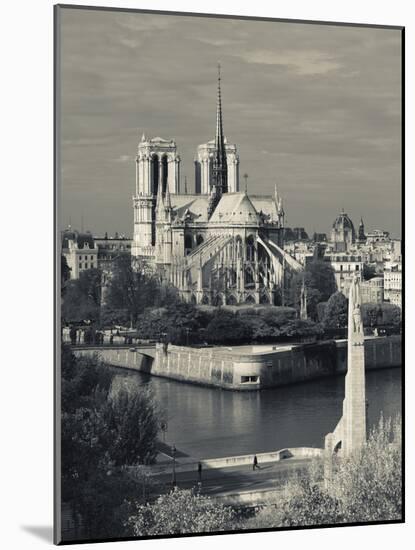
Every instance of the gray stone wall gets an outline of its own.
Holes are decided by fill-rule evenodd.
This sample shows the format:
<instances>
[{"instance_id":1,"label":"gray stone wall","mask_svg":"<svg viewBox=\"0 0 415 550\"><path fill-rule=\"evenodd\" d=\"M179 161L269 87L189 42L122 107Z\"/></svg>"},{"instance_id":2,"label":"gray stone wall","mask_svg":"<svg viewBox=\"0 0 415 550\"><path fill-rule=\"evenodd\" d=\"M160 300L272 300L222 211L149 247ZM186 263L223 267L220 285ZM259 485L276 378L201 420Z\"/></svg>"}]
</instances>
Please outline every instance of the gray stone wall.
<instances>
[{"instance_id":1,"label":"gray stone wall","mask_svg":"<svg viewBox=\"0 0 415 550\"><path fill-rule=\"evenodd\" d=\"M276 387L345 373L347 362L347 341L330 341L321 343L295 346L292 350L250 354L243 354L225 350L187 348L178 346L157 344L154 359L138 348L124 348L76 349L75 354L86 354L97 353L109 365L131 369L181 381L238 390L253 390L265 387ZM401 336L391 336L365 340L365 363L368 370L401 366Z\"/></svg>"}]
</instances>

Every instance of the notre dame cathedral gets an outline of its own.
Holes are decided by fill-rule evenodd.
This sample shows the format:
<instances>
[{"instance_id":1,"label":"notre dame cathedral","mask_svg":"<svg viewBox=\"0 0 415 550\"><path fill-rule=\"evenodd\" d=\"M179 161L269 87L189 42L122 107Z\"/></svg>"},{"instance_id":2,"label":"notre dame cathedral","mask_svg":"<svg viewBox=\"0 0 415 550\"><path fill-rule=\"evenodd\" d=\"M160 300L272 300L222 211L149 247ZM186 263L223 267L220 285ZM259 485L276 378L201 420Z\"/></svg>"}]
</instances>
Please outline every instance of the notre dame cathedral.
<instances>
[{"instance_id":1,"label":"notre dame cathedral","mask_svg":"<svg viewBox=\"0 0 415 550\"><path fill-rule=\"evenodd\" d=\"M246 188L241 192L239 182L239 159L236 146L228 143L223 131L220 70L218 80L215 139L198 147L195 162L195 194L189 194L180 188L180 157L174 140L166 140L159 137L149 139L143 134L136 159L136 192L133 198L134 214L134 234L132 248L133 261L142 260L159 274L161 280L175 286L184 300L197 304L234 305L245 303L256 304L279 304L286 270L298 270L302 267L283 250L284 222L283 204L275 186L274 196L249 195Z\"/></svg>"}]
</instances>

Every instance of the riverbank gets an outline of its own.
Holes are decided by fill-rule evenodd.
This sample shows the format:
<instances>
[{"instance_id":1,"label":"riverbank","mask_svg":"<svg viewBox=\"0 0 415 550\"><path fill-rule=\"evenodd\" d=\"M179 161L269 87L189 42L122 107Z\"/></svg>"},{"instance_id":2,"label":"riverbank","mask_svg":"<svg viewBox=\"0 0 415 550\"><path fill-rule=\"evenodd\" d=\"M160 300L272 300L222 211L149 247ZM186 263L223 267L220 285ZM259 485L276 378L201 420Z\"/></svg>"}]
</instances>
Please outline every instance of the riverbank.
<instances>
[{"instance_id":1,"label":"riverbank","mask_svg":"<svg viewBox=\"0 0 415 550\"><path fill-rule=\"evenodd\" d=\"M73 348L75 355L85 355L97 353L105 363L113 366L130 369L180 381L232 390L254 390L281 386L333 376L345 373L347 369L347 340L331 340L311 344L221 347L215 348L197 348L160 344L153 346L132 347L122 346L79 347ZM365 339L365 362L366 370L374 370L401 366L401 335L380 337L369 337Z\"/></svg>"}]
</instances>

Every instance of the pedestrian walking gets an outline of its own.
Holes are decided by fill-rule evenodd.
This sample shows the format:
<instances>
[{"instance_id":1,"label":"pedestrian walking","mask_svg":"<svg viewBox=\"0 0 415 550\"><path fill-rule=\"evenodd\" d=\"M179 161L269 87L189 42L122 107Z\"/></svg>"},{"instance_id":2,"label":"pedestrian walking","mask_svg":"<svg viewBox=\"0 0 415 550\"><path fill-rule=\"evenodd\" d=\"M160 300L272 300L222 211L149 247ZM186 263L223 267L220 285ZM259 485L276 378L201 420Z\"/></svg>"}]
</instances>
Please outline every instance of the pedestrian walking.
<instances>
[{"instance_id":1,"label":"pedestrian walking","mask_svg":"<svg viewBox=\"0 0 415 550\"><path fill-rule=\"evenodd\" d=\"M199 483L203 482L202 481L202 464L199 460L198 467L198 475Z\"/></svg>"},{"instance_id":2,"label":"pedestrian walking","mask_svg":"<svg viewBox=\"0 0 415 550\"><path fill-rule=\"evenodd\" d=\"M253 464L253 470L257 469L261 469L260 468L258 464L258 460L256 455L254 455Z\"/></svg>"}]
</instances>

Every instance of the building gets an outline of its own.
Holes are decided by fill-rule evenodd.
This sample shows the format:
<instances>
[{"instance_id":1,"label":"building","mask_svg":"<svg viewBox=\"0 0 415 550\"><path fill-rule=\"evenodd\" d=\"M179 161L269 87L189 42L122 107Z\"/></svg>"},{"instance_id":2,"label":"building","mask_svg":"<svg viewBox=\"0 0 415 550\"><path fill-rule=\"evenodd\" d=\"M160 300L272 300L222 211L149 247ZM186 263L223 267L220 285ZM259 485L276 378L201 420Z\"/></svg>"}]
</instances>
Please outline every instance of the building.
<instances>
[{"instance_id":1,"label":"building","mask_svg":"<svg viewBox=\"0 0 415 550\"><path fill-rule=\"evenodd\" d=\"M382 303L384 300L384 278L379 276L378 276L366 281L362 281L360 286L361 292L362 303Z\"/></svg>"},{"instance_id":2,"label":"building","mask_svg":"<svg viewBox=\"0 0 415 550\"><path fill-rule=\"evenodd\" d=\"M362 257L345 253L341 254L332 253L325 256L325 259L330 261L331 265L333 268L336 282L337 290L341 292L346 296L348 295L350 284L355 277L359 282L362 281L363 265Z\"/></svg>"},{"instance_id":3,"label":"building","mask_svg":"<svg viewBox=\"0 0 415 550\"><path fill-rule=\"evenodd\" d=\"M389 243L390 239L389 232L381 230L374 230L371 232L367 233L366 238L366 240L367 244L380 243Z\"/></svg>"},{"instance_id":4,"label":"building","mask_svg":"<svg viewBox=\"0 0 415 550\"><path fill-rule=\"evenodd\" d=\"M80 233L69 228L62 232L62 254L65 258L70 269L70 279L78 279L81 272L89 269L98 268L98 249L94 241L92 234L88 232L84 233Z\"/></svg>"},{"instance_id":5,"label":"building","mask_svg":"<svg viewBox=\"0 0 415 550\"><path fill-rule=\"evenodd\" d=\"M308 241L284 241L284 250L305 268L314 258L314 253L316 249L316 244Z\"/></svg>"},{"instance_id":6,"label":"building","mask_svg":"<svg viewBox=\"0 0 415 550\"><path fill-rule=\"evenodd\" d=\"M132 239L123 236L119 236L117 232L113 237L109 237L107 233L103 237L97 236L93 236L94 243L98 250L98 268L105 272L111 272L113 261L121 254L131 254Z\"/></svg>"},{"instance_id":7,"label":"building","mask_svg":"<svg viewBox=\"0 0 415 550\"><path fill-rule=\"evenodd\" d=\"M136 187L133 199L134 217L134 234L131 251L134 264L139 265L143 261L159 274L161 281L174 285L186 301L206 304L277 303L281 295L286 275L291 271L300 271L303 267L283 249L285 216L282 199L276 187L272 196L248 194L247 184L244 191L239 191L239 159L236 146L228 144L223 131L220 71L218 77L215 139L197 148L195 194L180 193L179 158L175 141L159 138L147 139L144 134L139 144L136 160Z\"/></svg>"},{"instance_id":8,"label":"building","mask_svg":"<svg viewBox=\"0 0 415 550\"><path fill-rule=\"evenodd\" d=\"M313 241L316 243L327 243L327 237L326 233L322 233L314 232L313 237Z\"/></svg>"},{"instance_id":9,"label":"building","mask_svg":"<svg viewBox=\"0 0 415 550\"><path fill-rule=\"evenodd\" d=\"M342 209L342 211L333 223L331 235L331 245L334 252L349 252L356 239L356 235L353 223L349 216Z\"/></svg>"},{"instance_id":10,"label":"building","mask_svg":"<svg viewBox=\"0 0 415 550\"><path fill-rule=\"evenodd\" d=\"M358 231L358 237L357 242L361 243L365 243L367 239L366 234L365 236L365 231L363 219L361 218Z\"/></svg>"},{"instance_id":11,"label":"building","mask_svg":"<svg viewBox=\"0 0 415 550\"><path fill-rule=\"evenodd\" d=\"M390 262L385 264L384 273L384 300L391 303L402 307L402 266L401 262Z\"/></svg>"}]
</instances>

